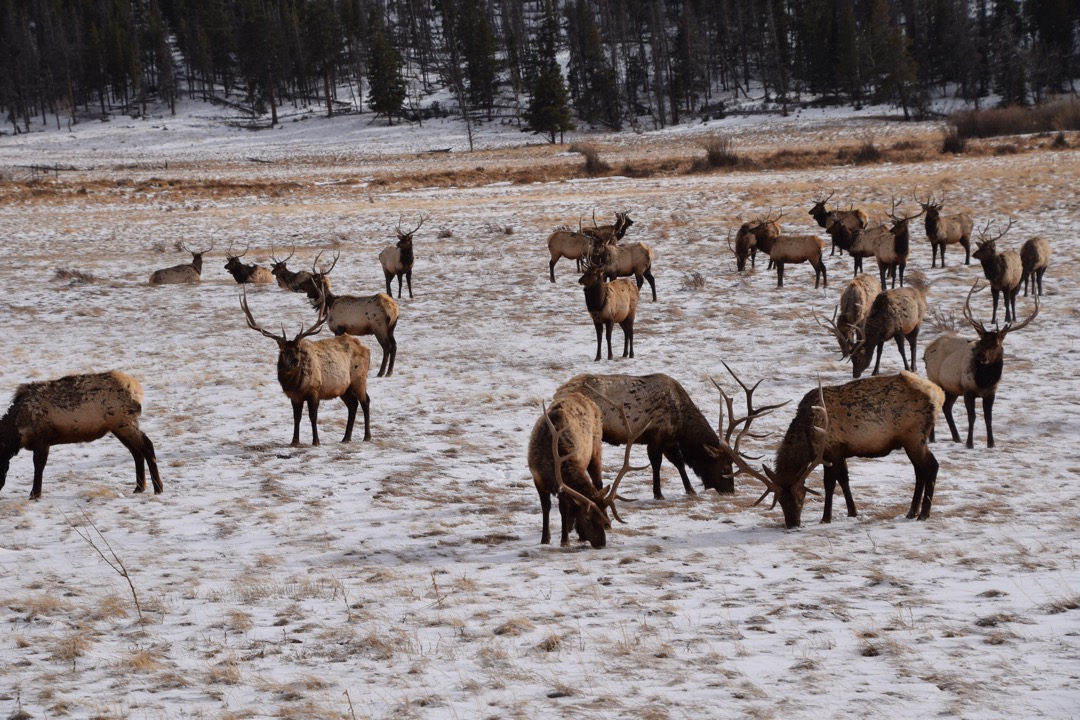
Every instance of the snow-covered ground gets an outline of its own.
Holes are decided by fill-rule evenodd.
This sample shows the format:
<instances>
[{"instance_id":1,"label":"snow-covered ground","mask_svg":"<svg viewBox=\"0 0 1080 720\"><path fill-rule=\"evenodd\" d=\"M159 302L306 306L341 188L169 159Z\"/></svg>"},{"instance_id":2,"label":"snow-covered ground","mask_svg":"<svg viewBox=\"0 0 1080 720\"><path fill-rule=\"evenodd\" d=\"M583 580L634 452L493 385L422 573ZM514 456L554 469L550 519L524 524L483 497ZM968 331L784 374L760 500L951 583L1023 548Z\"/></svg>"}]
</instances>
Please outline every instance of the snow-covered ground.
<instances>
[{"instance_id":1,"label":"snow-covered ground","mask_svg":"<svg viewBox=\"0 0 1080 720\"><path fill-rule=\"evenodd\" d=\"M0 498L0 709L5 717L149 718L864 717L1073 717L1080 706L1080 569L1078 561L1080 315L1075 307L1080 168L1075 150L933 159L923 163L436 188L380 191L379 172L518 162L560 149L517 147L537 140L512 128L486 129L471 155L456 124L388 128L360 117L287 121L278 129L250 133L189 112L180 117L81 124L75 130L0 137L0 176L22 181L31 165L75 167L33 184L0 183L1 393L25 382L119 367L141 379L146 392L142 425L157 447L166 492L134 496L131 456L114 439L52 449L41 501L27 501L33 470L29 453L16 455ZM801 530L785 531L779 510L751 506L763 488L740 477L734 496L684 495L676 472L664 464L665 500L652 500L647 471L626 477L621 515L604 548L540 546L540 506L526 466L526 446L542 400L577 372L667 373L681 382L708 417L716 419L719 398L708 376L734 390L721 360L760 385L760 404L796 400L817 384L850 381L850 370L809 311L829 314L851 272L850 258L830 257L828 289L813 290L810 268L789 266L783 290L764 268L739 276L725 239L740 220L784 206L786 229L814 233L806 208L823 190L877 213L916 190L946 190L949 208L1016 223L1000 243L1011 248L1038 232L1055 248L1039 317L1006 341L1006 369L995 407L996 448L988 451L979 410L973 451L948 441L943 418L933 448L942 465L929 521L905 520L914 477L904 453L850 464L858 516L819 525L820 498L809 498ZM319 249L341 255L332 277L337 291L367 295L385 288L376 253L421 217L412 299L402 298L395 375L369 379L373 440L340 444L346 410L336 400L322 403L322 446L290 448L291 410L275 379L275 343L246 327L222 254L229 245L250 246L248 262L296 249L290 267L310 265ZM636 222L626 240L648 242L656 252L657 303L642 294L633 359L594 363L595 339L571 262L562 259L548 282L545 237L555 226L626 209ZM936 135L940 127L843 118L752 118L695 127L774 147ZM929 276L933 310L959 318L964 296L982 270L950 247L946 267L933 269L920 221L913 229L912 268ZM315 315L301 296L262 286L247 293L257 321L295 333ZM175 243L208 244L214 240L199 286L148 287L150 271L188 260ZM664 133L586 138L616 152L664 153L695 146L688 127ZM793 413L794 403L761 420L752 450L770 457ZM217 177L260 179L249 192L216 193ZM891 342L883 351L883 372L897 372L901 360ZM977 316L989 322L990 298L985 290L971 301ZM605 447L606 480L621 463L621 452ZM94 283L62 279L57 269L91 273ZM98 552L126 567L132 587ZM919 352L936 334L926 323ZM366 336L376 368L382 351Z\"/></svg>"}]
</instances>

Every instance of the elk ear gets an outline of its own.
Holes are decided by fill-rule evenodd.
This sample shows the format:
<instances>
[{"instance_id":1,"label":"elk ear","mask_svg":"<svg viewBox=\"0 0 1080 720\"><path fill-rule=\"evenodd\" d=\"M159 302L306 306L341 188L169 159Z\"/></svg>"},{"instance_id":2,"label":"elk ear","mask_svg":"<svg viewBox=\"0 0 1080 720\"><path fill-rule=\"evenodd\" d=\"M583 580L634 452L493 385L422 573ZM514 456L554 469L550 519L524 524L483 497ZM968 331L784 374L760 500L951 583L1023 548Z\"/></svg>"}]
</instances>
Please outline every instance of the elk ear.
<instances>
[{"instance_id":1,"label":"elk ear","mask_svg":"<svg viewBox=\"0 0 1080 720\"><path fill-rule=\"evenodd\" d=\"M725 455L724 451L720 448L707 445L705 445L704 448L706 452L714 459L719 459Z\"/></svg>"}]
</instances>

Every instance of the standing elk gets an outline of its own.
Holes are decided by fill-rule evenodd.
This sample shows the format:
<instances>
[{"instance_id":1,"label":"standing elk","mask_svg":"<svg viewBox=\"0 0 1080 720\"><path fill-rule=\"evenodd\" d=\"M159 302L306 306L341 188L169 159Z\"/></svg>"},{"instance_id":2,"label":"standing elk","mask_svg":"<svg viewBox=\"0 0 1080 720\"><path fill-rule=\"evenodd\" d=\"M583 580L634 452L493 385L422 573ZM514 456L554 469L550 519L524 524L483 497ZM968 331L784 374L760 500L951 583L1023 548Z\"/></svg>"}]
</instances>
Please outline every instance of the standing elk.
<instances>
[{"instance_id":1,"label":"standing elk","mask_svg":"<svg viewBox=\"0 0 1080 720\"><path fill-rule=\"evenodd\" d=\"M634 222L629 216L629 211L625 212L616 212L616 221L613 225L597 226L595 222L595 214L593 220L593 227L582 229L582 233L603 244L610 245L617 244L625 235Z\"/></svg>"},{"instance_id":2,"label":"standing elk","mask_svg":"<svg viewBox=\"0 0 1080 720\"><path fill-rule=\"evenodd\" d=\"M645 444L652 471L652 484L654 499L663 499L660 481L660 468L665 457L677 468L687 494L695 494L685 468L687 464L702 481L704 487L722 493L734 493L730 460L724 455L717 457L714 453L720 446L717 434L684 389L677 381L665 374L654 374L642 376L581 374L572 378L556 390L555 398L570 394L582 394L592 399L601 409L603 420L603 441L613 445L625 445L631 438L626 426L650 428L636 439Z\"/></svg>"},{"instance_id":3,"label":"standing elk","mask_svg":"<svg viewBox=\"0 0 1080 720\"><path fill-rule=\"evenodd\" d=\"M934 340L926 349L923 356L927 377L941 387L945 394L944 413L954 442L961 442L952 414L953 405L959 396L963 396L967 413L968 425L966 448L973 448L973 429L975 417L975 399L981 396L987 437L987 448L993 448L992 411L998 385L1002 376L1004 360L1003 343L1008 333L1024 328L1035 318L1039 310L1038 296L1035 296L1035 310L1017 326L1007 322L1000 330L987 330L982 323L973 319L970 308L970 299L980 281L976 281L966 298L963 313L978 335L978 340L968 340L953 334L946 334Z\"/></svg>"},{"instance_id":4,"label":"standing elk","mask_svg":"<svg viewBox=\"0 0 1080 720\"><path fill-rule=\"evenodd\" d=\"M965 250L965 264L970 264L971 253L970 239L973 228L972 218L966 212L948 216L940 216L940 210L944 207L945 193L938 202L931 193L925 202L919 199L916 192L914 199L922 208L925 215L925 228L927 237L932 246L932 268L936 266L937 258L939 251L943 268L946 245L959 243Z\"/></svg>"},{"instance_id":5,"label":"standing elk","mask_svg":"<svg viewBox=\"0 0 1080 720\"><path fill-rule=\"evenodd\" d=\"M734 247L731 248L736 257L737 271L742 272L745 268L746 258L750 259L752 268L756 267L756 255L759 250L768 256L776 239L781 235L781 229L778 221L784 216L782 211L773 219L771 215L741 224L736 234ZM772 269L772 261L770 257L767 269ZM729 235L729 248L731 247Z\"/></svg>"},{"instance_id":6,"label":"standing elk","mask_svg":"<svg viewBox=\"0 0 1080 720\"><path fill-rule=\"evenodd\" d=\"M549 266L550 282L555 283L554 268L559 259L564 258L575 260L580 271L581 262L593 253L594 238L586 233L569 230L556 230L547 238L547 245L550 256Z\"/></svg>"},{"instance_id":7,"label":"standing elk","mask_svg":"<svg viewBox=\"0 0 1080 720\"><path fill-rule=\"evenodd\" d=\"M233 277L238 284L266 284L273 283L275 279L271 271L256 264L244 264L239 260L247 253L247 248L238 255L231 255L231 247L226 256L227 261L224 267Z\"/></svg>"},{"instance_id":8,"label":"standing elk","mask_svg":"<svg viewBox=\"0 0 1080 720\"><path fill-rule=\"evenodd\" d=\"M296 447L300 442L300 424L305 402L307 406L312 432L312 445L320 445L317 423L318 409L321 400L341 398L348 408L348 417L343 442L350 442L358 404L362 408L364 417L364 441L370 440L369 413L369 398L366 385L370 362L370 351L355 337L344 335L317 341L309 341L304 339L318 332L328 318L325 304L321 309L316 323L289 340L283 330L281 336L264 330L256 323L248 306L246 292L241 297L240 304L249 327L276 341L280 349L277 366L279 383L293 405L294 431L291 444Z\"/></svg>"},{"instance_id":9,"label":"standing elk","mask_svg":"<svg viewBox=\"0 0 1080 720\"><path fill-rule=\"evenodd\" d=\"M629 468L630 449L636 437L628 442L623 465L610 487L605 490L601 482L602 436L601 411L594 400L579 393L565 393L554 400L551 406L544 405L543 413L534 426L528 447L528 464L540 499L543 518L541 544L550 544L549 514L552 494L558 497L561 520L561 545L569 545L569 532L576 528L581 539L597 548L606 546L606 531L611 525L606 513L609 507L615 518L621 522L615 504L618 484Z\"/></svg>"},{"instance_id":10,"label":"standing elk","mask_svg":"<svg viewBox=\"0 0 1080 720\"><path fill-rule=\"evenodd\" d=\"M1011 218L1009 224L1003 232L992 238L986 237L989 225L980 233L976 251L972 256L981 263L984 274L991 287L993 307L992 323L996 323L996 315L1000 293L1004 302L1005 322L1016 321L1015 302L1020 286L1023 271L1020 254L1012 249L997 253L996 243L1012 226Z\"/></svg>"},{"instance_id":11,"label":"standing elk","mask_svg":"<svg viewBox=\"0 0 1080 720\"><path fill-rule=\"evenodd\" d=\"M644 243L632 243L627 245L614 245L606 244L599 247L594 257L604 264L604 273L607 279L612 280L622 277L634 276L639 291L646 279L650 285L653 301L656 301L655 281L651 271L654 254L650 246Z\"/></svg>"},{"instance_id":12,"label":"standing elk","mask_svg":"<svg viewBox=\"0 0 1080 720\"><path fill-rule=\"evenodd\" d=\"M295 246L289 256L280 260L274 255L273 248L271 252L272 266L271 273L276 279L280 288L293 292L305 292L318 289L312 280L312 273L308 271L293 272L287 269L286 264L295 254Z\"/></svg>"},{"instance_id":13,"label":"standing elk","mask_svg":"<svg viewBox=\"0 0 1080 720\"><path fill-rule=\"evenodd\" d=\"M895 338L905 369L915 372L916 349L917 340L927 308L927 284L921 280L911 286L888 290L876 296L866 316L846 335L834 324L827 325L841 343L844 358L849 358L852 362L853 378L859 378L869 365L872 355L876 357L872 376L879 373L881 356L885 342ZM905 339L911 346L911 361L909 365L904 346Z\"/></svg>"},{"instance_id":14,"label":"standing elk","mask_svg":"<svg viewBox=\"0 0 1080 720\"><path fill-rule=\"evenodd\" d=\"M201 282L201 274L203 259L203 255L213 250L214 244L212 241L208 249L202 250L192 250L185 243L180 243L180 248L192 254L192 263L182 264L154 271L149 278L149 285L155 285L197 283Z\"/></svg>"},{"instance_id":15,"label":"standing elk","mask_svg":"<svg viewBox=\"0 0 1080 720\"><path fill-rule=\"evenodd\" d=\"M23 448L33 452L34 478L30 498L37 499L41 497L43 473L51 446L94 441L111 432L128 450L135 460L136 482L134 493L145 491L145 465L149 466L154 491L156 495L163 491L153 443L139 428L143 396L143 390L138 380L123 372L114 370L106 373L68 376L55 380L23 384L17 388L10 407L0 421L0 489L5 484L11 458Z\"/></svg>"},{"instance_id":16,"label":"standing elk","mask_svg":"<svg viewBox=\"0 0 1080 720\"><path fill-rule=\"evenodd\" d=\"M777 288L783 288L784 268L785 264L808 262L815 269L815 288L821 283L822 287L827 287L827 272L823 257L824 242L821 238L812 235L794 236L782 236L776 238L769 254L777 270Z\"/></svg>"},{"instance_id":17,"label":"standing elk","mask_svg":"<svg viewBox=\"0 0 1080 720\"><path fill-rule=\"evenodd\" d=\"M398 298L401 299L402 287L402 277L406 278L410 299L412 299L411 279L414 262L413 236L422 226L426 218L421 215L419 224L413 229L407 232L403 231L400 223L403 218L399 217L396 232L398 240L396 245L386 247L380 252L378 257L383 269L386 283L386 294L392 297L391 281L396 276L398 284Z\"/></svg>"},{"instance_id":18,"label":"standing elk","mask_svg":"<svg viewBox=\"0 0 1080 720\"><path fill-rule=\"evenodd\" d=\"M1024 297L1028 296L1029 278L1031 282L1032 294L1042 296L1042 278L1049 264L1052 251L1048 242L1040 237L1032 237L1021 246L1020 254L1022 269L1022 276L1021 280L1024 290Z\"/></svg>"},{"instance_id":19,"label":"standing elk","mask_svg":"<svg viewBox=\"0 0 1080 720\"><path fill-rule=\"evenodd\" d=\"M834 196L835 192L826 197L815 200L814 204L809 213L820 226L828 231L830 215L834 221L839 221L849 233L845 235L839 234L835 235L829 233L833 240L831 255L835 254L838 245L837 238L847 239L850 234L866 226L868 219L867 214L860 209L828 211L826 206L828 201ZM842 251L846 249L842 244L840 248Z\"/></svg>"},{"instance_id":20,"label":"standing elk","mask_svg":"<svg viewBox=\"0 0 1080 720\"><path fill-rule=\"evenodd\" d=\"M898 202L894 198L892 208L887 214L893 223L891 227L877 226L860 230L855 235L849 251L856 259L857 270L862 270L861 257L874 257L877 262L882 290L886 289L886 277L892 277L892 288L896 287L898 274L901 288L904 284L904 274L910 251L910 234L908 225L911 220L917 218L921 213L911 216L902 216L895 214Z\"/></svg>"},{"instance_id":21,"label":"standing elk","mask_svg":"<svg viewBox=\"0 0 1080 720\"><path fill-rule=\"evenodd\" d=\"M586 264L584 273L579 281L583 288L587 309L596 329L597 345L596 361L601 360L602 337L606 328L608 359L612 359L611 336L614 324L618 323L624 332L624 347L622 357L633 358L633 326L639 298L639 288L629 279L619 279L608 282L605 278L605 265L591 261Z\"/></svg>"},{"instance_id":22,"label":"standing elk","mask_svg":"<svg viewBox=\"0 0 1080 720\"><path fill-rule=\"evenodd\" d=\"M327 316L327 327L337 336L345 334L356 336L373 335L384 352L377 377L392 376L397 345L394 333L399 314L399 305L388 295L380 293L370 296L339 296L331 292L327 270L323 275L321 291L307 293L314 308L319 311L325 304Z\"/></svg>"},{"instance_id":23,"label":"standing elk","mask_svg":"<svg viewBox=\"0 0 1080 720\"><path fill-rule=\"evenodd\" d=\"M840 386L818 387L804 395L776 453L775 470L764 464L761 472L751 467L739 447L749 428L749 421L764 414L764 410L748 413L733 445L724 439L722 449L739 468L736 474L746 474L759 480L768 488L755 504L761 503L770 492L774 495L773 507L780 502L787 528L799 527L806 493L818 493L806 487L805 481L818 465L823 465L825 494L822 524L832 520L832 498L837 482L843 491L849 518L858 516L849 485L848 459L854 457L876 458L885 456L900 448L904 449L915 470L915 488L907 518L927 519L930 513L939 465L929 448L928 439L944 401L944 393L936 384L905 371L893 376L876 376L853 380ZM730 407L730 400L714 379L715 384Z\"/></svg>"}]
</instances>

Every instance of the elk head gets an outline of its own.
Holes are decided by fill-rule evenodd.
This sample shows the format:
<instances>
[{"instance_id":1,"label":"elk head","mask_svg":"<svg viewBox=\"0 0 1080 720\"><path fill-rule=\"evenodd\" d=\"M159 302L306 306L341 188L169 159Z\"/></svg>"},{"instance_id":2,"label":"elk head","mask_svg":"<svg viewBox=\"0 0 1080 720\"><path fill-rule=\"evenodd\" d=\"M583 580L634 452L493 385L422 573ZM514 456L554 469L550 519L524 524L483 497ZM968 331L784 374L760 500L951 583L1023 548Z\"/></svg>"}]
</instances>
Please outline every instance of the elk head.
<instances>
[{"instance_id":1,"label":"elk head","mask_svg":"<svg viewBox=\"0 0 1080 720\"><path fill-rule=\"evenodd\" d=\"M942 198L936 201L934 195L931 191L924 202L918 198L917 189L913 194L914 201L922 207L923 212L927 214L927 219L929 220L937 218L941 210L944 206L945 200L945 192L942 190Z\"/></svg>"},{"instance_id":2,"label":"elk head","mask_svg":"<svg viewBox=\"0 0 1080 720\"><path fill-rule=\"evenodd\" d=\"M304 338L317 334L327 319L327 308L325 301L321 303L317 320L313 325L306 329L301 326L301 330L293 339L289 340L283 326L280 336L275 333L268 332L256 323L248 306L245 289L241 296L240 303L249 327L276 341L279 347L279 370L292 374L300 370L303 357L301 343Z\"/></svg>"},{"instance_id":3,"label":"elk head","mask_svg":"<svg viewBox=\"0 0 1080 720\"><path fill-rule=\"evenodd\" d=\"M816 220L820 223L822 221L818 218L824 217L828 213L827 206L828 201L835 195L835 191L834 191L825 197L820 197L814 201L814 205L808 213Z\"/></svg>"},{"instance_id":4,"label":"elk head","mask_svg":"<svg viewBox=\"0 0 1080 720\"><path fill-rule=\"evenodd\" d=\"M978 366L989 366L1000 360L1003 355L1003 344L1007 333L1025 328L1037 315L1039 311L1039 303L1038 296L1035 297L1035 307L1031 314L1018 324L1007 321L1000 329L987 330L982 322L973 318L970 307L970 299L972 294L979 291L978 285L980 281L976 280L967 296L963 310L964 317L972 326L980 338L974 350L975 361Z\"/></svg>"},{"instance_id":5,"label":"elk head","mask_svg":"<svg viewBox=\"0 0 1080 720\"><path fill-rule=\"evenodd\" d=\"M397 224L396 233L398 239L397 246L400 247L411 246L413 240L412 235L422 227L426 219L423 215L420 216L420 220L417 226L411 230L407 231L403 230L401 226L401 222L403 219L403 215L401 215Z\"/></svg>"},{"instance_id":6,"label":"elk head","mask_svg":"<svg viewBox=\"0 0 1080 720\"><path fill-rule=\"evenodd\" d=\"M272 246L270 255L272 263L272 273L276 276L281 272L286 270L286 263L295 255L295 245L287 258L277 259L273 246Z\"/></svg>"},{"instance_id":7,"label":"elk head","mask_svg":"<svg viewBox=\"0 0 1080 720\"><path fill-rule=\"evenodd\" d=\"M977 247L976 251L971 255L979 261L992 258L997 254L996 247L996 241L1000 239L1010 230L1013 224L1013 218L1010 217L1008 224L1002 232L990 238L989 232L994 220L989 220L983 228L978 234L979 239L976 243Z\"/></svg>"}]
</instances>

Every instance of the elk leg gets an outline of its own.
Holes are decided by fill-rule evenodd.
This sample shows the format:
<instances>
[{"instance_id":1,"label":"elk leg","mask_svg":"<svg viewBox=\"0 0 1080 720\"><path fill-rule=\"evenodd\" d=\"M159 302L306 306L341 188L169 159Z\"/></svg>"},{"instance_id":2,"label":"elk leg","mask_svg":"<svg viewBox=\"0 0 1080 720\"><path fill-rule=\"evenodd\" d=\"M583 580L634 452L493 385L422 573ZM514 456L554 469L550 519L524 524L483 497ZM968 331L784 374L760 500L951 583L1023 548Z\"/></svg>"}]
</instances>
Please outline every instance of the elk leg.
<instances>
[{"instance_id":1,"label":"elk leg","mask_svg":"<svg viewBox=\"0 0 1080 720\"><path fill-rule=\"evenodd\" d=\"M365 431L363 441L370 441L371 437L369 421L370 399L365 389L362 395L359 396L360 405L364 416Z\"/></svg>"},{"instance_id":2,"label":"elk leg","mask_svg":"<svg viewBox=\"0 0 1080 720\"><path fill-rule=\"evenodd\" d=\"M550 544L550 537L549 518L551 506L550 496L547 492L539 491L540 500L542 511L542 531L541 544Z\"/></svg>"},{"instance_id":3,"label":"elk leg","mask_svg":"<svg viewBox=\"0 0 1080 720\"><path fill-rule=\"evenodd\" d=\"M599 361L601 358L603 335L603 322L594 322L597 338L597 349L594 361Z\"/></svg>"},{"instance_id":4,"label":"elk leg","mask_svg":"<svg viewBox=\"0 0 1080 720\"><path fill-rule=\"evenodd\" d=\"M953 395L946 393L943 408L943 412L946 418L948 426L950 430L953 442L960 442L960 438L953 416L953 407L958 397L957 395ZM931 436L931 441L934 441L934 434L932 429Z\"/></svg>"},{"instance_id":5,"label":"elk leg","mask_svg":"<svg viewBox=\"0 0 1080 720\"><path fill-rule=\"evenodd\" d=\"M632 360L634 356L633 351L633 320L632 318L620 324L621 327L624 333L624 343L623 358L628 357Z\"/></svg>"},{"instance_id":6,"label":"elk leg","mask_svg":"<svg viewBox=\"0 0 1080 720\"><path fill-rule=\"evenodd\" d=\"M661 446L654 444L647 444L647 453L652 471L652 478L654 499L659 500L664 499L661 489L660 470L664 454Z\"/></svg>"},{"instance_id":7,"label":"elk leg","mask_svg":"<svg viewBox=\"0 0 1080 720\"><path fill-rule=\"evenodd\" d=\"M126 432L122 434L114 431L114 435L131 453L135 461L136 469L136 486L134 492L138 493L145 491L145 470L144 465L148 465L155 494L161 494L163 487L160 478L153 444L149 438L138 429L132 429L131 433Z\"/></svg>"},{"instance_id":8,"label":"elk leg","mask_svg":"<svg viewBox=\"0 0 1080 720\"><path fill-rule=\"evenodd\" d=\"M341 397L342 401L346 404L348 412L345 433L341 442L349 442L351 439L357 408L359 401L355 392L350 387Z\"/></svg>"},{"instance_id":9,"label":"elk leg","mask_svg":"<svg viewBox=\"0 0 1080 720\"><path fill-rule=\"evenodd\" d=\"M973 427L975 420L975 404L976 394L973 392L964 392L964 398L968 421L968 431L966 445L969 449L973 448Z\"/></svg>"},{"instance_id":10,"label":"elk leg","mask_svg":"<svg viewBox=\"0 0 1080 720\"><path fill-rule=\"evenodd\" d=\"M388 331L387 336L389 356L389 363L387 367L386 377L390 377L392 374L396 357L397 343L393 333L394 333L395 326L391 326Z\"/></svg>"},{"instance_id":11,"label":"elk leg","mask_svg":"<svg viewBox=\"0 0 1080 720\"><path fill-rule=\"evenodd\" d=\"M983 411L987 437L987 448L994 448L994 441L992 427L992 410L995 397L994 393L983 397Z\"/></svg>"},{"instance_id":12,"label":"elk leg","mask_svg":"<svg viewBox=\"0 0 1080 720\"><path fill-rule=\"evenodd\" d=\"M406 271L405 275L408 287L409 295L411 300L413 297L413 292L411 288L411 276L412 272L410 268L410 270Z\"/></svg>"},{"instance_id":13,"label":"elk leg","mask_svg":"<svg viewBox=\"0 0 1080 720\"><path fill-rule=\"evenodd\" d=\"M30 498L35 500L40 498L42 491L42 483L43 473L48 457L50 449L49 444L42 444L35 447L33 451L34 477Z\"/></svg>"},{"instance_id":14,"label":"elk leg","mask_svg":"<svg viewBox=\"0 0 1080 720\"><path fill-rule=\"evenodd\" d=\"M605 330L607 349L607 358L609 361L613 359L611 344L611 340L614 324L614 320L609 320L605 322Z\"/></svg>"},{"instance_id":15,"label":"elk leg","mask_svg":"<svg viewBox=\"0 0 1080 720\"><path fill-rule=\"evenodd\" d=\"M849 485L849 474L846 459L834 463L837 476L836 478L843 492L847 508L848 517L857 517L856 508Z\"/></svg>"},{"instance_id":16,"label":"elk leg","mask_svg":"<svg viewBox=\"0 0 1080 720\"><path fill-rule=\"evenodd\" d=\"M970 258L971 254L970 249L970 240L966 239L961 241L966 253L965 260L965 265L970 265Z\"/></svg>"},{"instance_id":17,"label":"elk leg","mask_svg":"<svg viewBox=\"0 0 1080 720\"><path fill-rule=\"evenodd\" d=\"M652 296L652 300L655 302L657 299L655 287L655 283L654 278L651 272L651 268L647 268L644 273L644 277L649 283L651 288ZM639 286L640 289L640 283Z\"/></svg>"},{"instance_id":18,"label":"elk leg","mask_svg":"<svg viewBox=\"0 0 1080 720\"><path fill-rule=\"evenodd\" d=\"M916 511L919 507L920 497L922 506L918 514L918 520L926 520L930 512L939 466L938 462L925 443L923 443L914 448L905 450L915 469L915 488L911 506L906 517L910 519L916 517Z\"/></svg>"},{"instance_id":19,"label":"elk leg","mask_svg":"<svg viewBox=\"0 0 1080 720\"><path fill-rule=\"evenodd\" d=\"M880 361L884 345L884 341L883 341L877 345L875 353L876 355L875 365L871 375L878 375L879 371ZM903 350L901 345L901 353L903 356ZM906 357L904 361L906 369Z\"/></svg>"},{"instance_id":20,"label":"elk leg","mask_svg":"<svg viewBox=\"0 0 1080 720\"><path fill-rule=\"evenodd\" d=\"M1038 288L1037 293L1040 297L1043 293L1042 285L1043 275L1045 271L1044 269L1041 269L1036 272L1036 279ZM1032 292L1035 293L1034 287Z\"/></svg>"},{"instance_id":21,"label":"elk leg","mask_svg":"<svg viewBox=\"0 0 1080 720\"><path fill-rule=\"evenodd\" d=\"M550 282L555 283L554 268L557 261L557 258L550 260L549 264ZM580 259L578 262L580 266Z\"/></svg>"},{"instance_id":22,"label":"elk leg","mask_svg":"<svg viewBox=\"0 0 1080 720\"><path fill-rule=\"evenodd\" d=\"M319 399L316 397L312 397L307 400L307 404L313 439L312 444L314 446L320 446L319 436L318 438L317 420L319 403Z\"/></svg>"},{"instance_id":23,"label":"elk leg","mask_svg":"<svg viewBox=\"0 0 1080 720\"><path fill-rule=\"evenodd\" d=\"M992 318L992 323L996 324L996 313L998 308L999 296L999 290L995 288L992 288L993 311ZM1006 300L1006 308L1007 306L1007 298Z\"/></svg>"},{"instance_id":24,"label":"elk leg","mask_svg":"<svg viewBox=\"0 0 1080 720\"><path fill-rule=\"evenodd\" d=\"M783 285L784 263L780 261L776 261L775 265L777 272L778 283L777 287L782 289Z\"/></svg>"},{"instance_id":25,"label":"elk leg","mask_svg":"<svg viewBox=\"0 0 1080 720\"><path fill-rule=\"evenodd\" d=\"M565 546L569 544L569 533L573 529L575 521L575 510L573 502L567 497L565 493L559 493L558 498L561 523L561 537L560 542L561 546Z\"/></svg>"},{"instance_id":26,"label":"elk leg","mask_svg":"<svg viewBox=\"0 0 1080 720\"><path fill-rule=\"evenodd\" d=\"M824 508L821 523L831 523L832 505L832 501L836 483L836 477L833 467L826 466L824 469Z\"/></svg>"},{"instance_id":27,"label":"elk leg","mask_svg":"<svg viewBox=\"0 0 1080 720\"><path fill-rule=\"evenodd\" d=\"M823 260L819 260L819 264L815 268L815 290L817 287L817 272L820 271L822 282L822 287L827 289L827 274L826 267Z\"/></svg>"},{"instance_id":28,"label":"elk leg","mask_svg":"<svg viewBox=\"0 0 1080 720\"><path fill-rule=\"evenodd\" d=\"M302 417L303 407L303 400L292 400L294 420L294 432L291 444L293 446L298 446L300 442L300 432L299 428Z\"/></svg>"},{"instance_id":29,"label":"elk leg","mask_svg":"<svg viewBox=\"0 0 1080 720\"><path fill-rule=\"evenodd\" d=\"M675 443L664 449L663 454L679 472L686 494L692 495L696 494L685 469L685 461L678 444Z\"/></svg>"},{"instance_id":30,"label":"elk leg","mask_svg":"<svg viewBox=\"0 0 1080 720\"><path fill-rule=\"evenodd\" d=\"M386 284L386 294L392 298L393 297L392 286L392 281L393 277L394 277L392 273L384 273Z\"/></svg>"}]
</instances>

